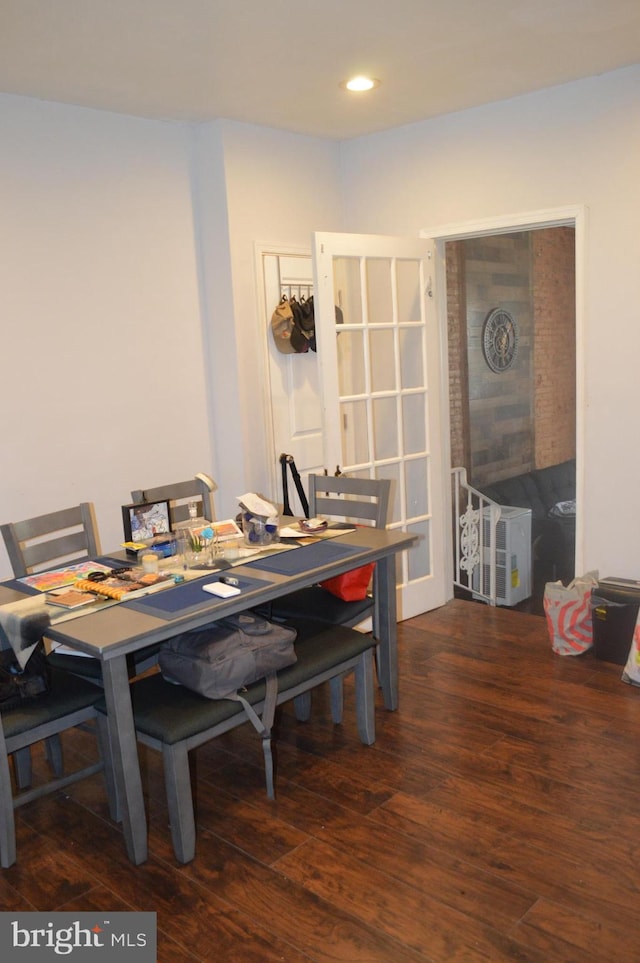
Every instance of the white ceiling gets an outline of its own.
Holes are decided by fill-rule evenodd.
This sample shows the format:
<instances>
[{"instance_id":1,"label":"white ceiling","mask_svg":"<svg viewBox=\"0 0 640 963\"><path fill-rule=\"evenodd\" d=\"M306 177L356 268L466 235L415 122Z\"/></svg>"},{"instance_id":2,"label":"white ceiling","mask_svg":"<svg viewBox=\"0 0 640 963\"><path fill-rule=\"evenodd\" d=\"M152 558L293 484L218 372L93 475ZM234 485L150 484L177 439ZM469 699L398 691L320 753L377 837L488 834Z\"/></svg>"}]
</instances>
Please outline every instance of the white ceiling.
<instances>
[{"instance_id":1,"label":"white ceiling","mask_svg":"<svg viewBox=\"0 0 640 963\"><path fill-rule=\"evenodd\" d=\"M0 0L0 91L146 117L198 122L220 117L336 139L348 138L523 94L640 62L640 0L211 0ZM351 95L339 88L339 82L357 72L379 77L382 86L369 94Z\"/></svg>"}]
</instances>

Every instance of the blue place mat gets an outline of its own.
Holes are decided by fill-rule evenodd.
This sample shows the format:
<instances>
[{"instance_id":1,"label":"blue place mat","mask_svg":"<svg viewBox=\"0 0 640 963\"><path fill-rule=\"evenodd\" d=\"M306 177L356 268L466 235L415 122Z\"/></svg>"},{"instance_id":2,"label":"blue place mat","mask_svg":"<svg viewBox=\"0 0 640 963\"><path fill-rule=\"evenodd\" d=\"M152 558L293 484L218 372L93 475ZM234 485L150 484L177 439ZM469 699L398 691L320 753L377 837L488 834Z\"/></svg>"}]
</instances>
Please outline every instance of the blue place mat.
<instances>
[{"instance_id":1,"label":"blue place mat","mask_svg":"<svg viewBox=\"0 0 640 963\"><path fill-rule=\"evenodd\" d=\"M302 571L341 560L361 551L359 547L351 545L340 544L330 541L305 545L298 549L259 559L249 563L247 567L259 569L283 575L294 575Z\"/></svg>"},{"instance_id":2,"label":"blue place mat","mask_svg":"<svg viewBox=\"0 0 640 963\"><path fill-rule=\"evenodd\" d=\"M26 595L36 595L43 594L39 590L24 583L18 579L10 579L12 580L7 580L2 583L4 587L17 591Z\"/></svg>"},{"instance_id":3,"label":"blue place mat","mask_svg":"<svg viewBox=\"0 0 640 963\"><path fill-rule=\"evenodd\" d=\"M195 614L200 610L211 606L212 602L222 600L204 591L202 586L218 580L213 572L207 576L148 596L123 603L129 608L167 620L171 620L187 615ZM237 575L241 592L257 588L265 584L264 580Z\"/></svg>"}]
</instances>

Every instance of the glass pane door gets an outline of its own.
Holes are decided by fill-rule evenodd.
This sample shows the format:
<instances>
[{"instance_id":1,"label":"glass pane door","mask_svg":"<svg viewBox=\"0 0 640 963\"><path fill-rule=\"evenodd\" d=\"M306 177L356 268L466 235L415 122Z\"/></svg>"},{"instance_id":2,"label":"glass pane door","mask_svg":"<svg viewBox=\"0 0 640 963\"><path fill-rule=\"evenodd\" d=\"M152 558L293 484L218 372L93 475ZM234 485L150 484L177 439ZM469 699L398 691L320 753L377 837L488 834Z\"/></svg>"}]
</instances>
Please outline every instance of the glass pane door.
<instances>
[{"instance_id":1,"label":"glass pane door","mask_svg":"<svg viewBox=\"0 0 640 963\"><path fill-rule=\"evenodd\" d=\"M417 533L419 541L400 557L398 567L399 609L404 619L444 602L445 581L443 544L444 530L439 412L439 341L436 322L429 323L433 306L423 294L432 287L428 242L398 238L322 234L315 237L316 328L324 403L326 461L331 470L368 477L384 477L393 479L390 527Z\"/></svg>"}]
</instances>

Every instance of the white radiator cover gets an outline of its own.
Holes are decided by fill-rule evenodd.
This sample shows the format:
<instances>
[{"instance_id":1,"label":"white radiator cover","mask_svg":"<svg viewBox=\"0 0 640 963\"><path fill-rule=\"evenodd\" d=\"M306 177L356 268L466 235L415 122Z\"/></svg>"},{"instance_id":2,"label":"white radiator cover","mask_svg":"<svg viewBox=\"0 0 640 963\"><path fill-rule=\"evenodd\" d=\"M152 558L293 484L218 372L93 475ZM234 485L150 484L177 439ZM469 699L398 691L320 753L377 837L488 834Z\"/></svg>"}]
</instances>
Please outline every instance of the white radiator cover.
<instances>
[{"instance_id":1,"label":"white radiator cover","mask_svg":"<svg viewBox=\"0 0 640 963\"><path fill-rule=\"evenodd\" d=\"M530 597L532 592L532 571L531 510L517 507L501 506L501 514L496 530L496 605L513 606ZM484 548L482 564L474 569L472 580L474 598L490 595L490 548ZM490 529L489 508L483 512L483 545L490 545ZM481 570L483 582L479 584Z\"/></svg>"}]
</instances>

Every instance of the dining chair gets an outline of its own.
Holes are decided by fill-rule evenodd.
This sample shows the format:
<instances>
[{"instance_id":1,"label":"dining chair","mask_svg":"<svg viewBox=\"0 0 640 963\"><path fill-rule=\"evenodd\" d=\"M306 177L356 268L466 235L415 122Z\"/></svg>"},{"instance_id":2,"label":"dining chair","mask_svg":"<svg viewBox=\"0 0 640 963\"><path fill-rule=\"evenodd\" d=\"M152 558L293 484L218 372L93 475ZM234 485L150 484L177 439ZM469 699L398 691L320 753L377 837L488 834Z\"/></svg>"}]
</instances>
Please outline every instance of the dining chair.
<instances>
[{"instance_id":1,"label":"dining chair","mask_svg":"<svg viewBox=\"0 0 640 963\"><path fill-rule=\"evenodd\" d=\"M16 863L15 809L44 795L55 792L96 773L103 772L110 816L116 821L119 817L116 786L112 768L106 717L96 711L95 705L102 696L101 690L89 682L64 671L52 669L50 692L30 701L26 701L16 708L3 710L0 716L0 864L5 869ZM17 782L14 790L11 778L10 757L26 752L30 754L31 746L38 742L59 737L66 730L90 721L95 727L99 753L98 761L83 766L70 773L42 779L35 787L22 790Z\"/></svg>"},{"instance_id":2,"label":"dining chair","mask_svg":"<svg viewBox=\"0 0 640 963\"><path fill-rule=\"evenodd\" d=\"M0 528L15 577L21 578L40 570L91 559L95 559L101 555L101 547L93 503L82 503L76 506L19 521L3 524ZM97 685L102 685L102 673L99 660L93 658L59 653L53 648L48 656L51 665L87 679ZM129 671L132 676L143 671L154 663L159 645L138 652L129 659ZM21 785L25 785L29 777L29 752L17 755ZM61 755L55 750L56 740L55 735L47 744L53 759Z\"/></svg>"},{"instance_id":3,"label":"dining chair","mask_svg":"<svg viewBox=\"0 0 640 963\"><path fill-rule=\"evenodd\" d=\"M75 563L100 555L100 545L93 503L85 502L71 507L15 522L5 523L0 528L14 576L21 579L35 571L53 567L57 562ZM15 752L14 762L17 782L22 789L31 784L31 752L26 748ZM61 743L56 733L46 740L47 753L50 763L57 774L61 775L63 767ZM101 677L99 665L96 660L89 660L83 666L83 675L97 680ZM61 657L70 663L68 667L72 669L79 660L69 656ZM52 664L56 663L57 657L52 660Z\"/></svg>"},{"instance_id":4,"label":"dining chair","mask_svg":"<svg viewBox=\"0 0 640 963\"><path fill-rule=\"evenodd\" d=\"M213 496L213 492L217 490L217 485L211 477L204 473L199 473L190 480L143 489L139 489L131 492L132 503L136 504L169 500L171 526L189 519L189 503L196 502L197 516L211 521L215 521L215 512Z\"/></svg>"},{"instance_id":5,"label":"dining chair","mask_svg":"<svg viewBox=\"0 0 640 963\"><path fill-rule=\"evenodd\" d=\"M329 476L310 474L308 478L309 511L310 517L325 516L356 524L368 524L384 529L388 520L391 481L387 479L374 479L343 475ZM274 601L269 607L269 617L281 619L297 618L309 618L335 624L356 626L374 613L373 595L368 595L364 600L344 601L318 585L296 591Z\"/></svg>"},{"instance_id":6,"label":"dining chair","mask_svg":"<svg viewBox=\"0 0 640 963\"><path fill-rule=\"evenodd\" d=\"M391 483L389 479L375 479L344 475L332 476L308 474L308 496L310 517L327 516L356 524L368 524L378 528L385 528L388 519ZM374 601L377 574L373 573L373 593L360 600L344 601L319 585L309 586L278 599L258 611L265 617L285 621L308 619L338 626L356 627L372 616L373 622L373 639L377 638ZM342 712L343 688L341 677L331 679L330 688L333 713L338 717ZM311 709L311 692L307 691L295 700L296 717L302 722L309 717Z\"/></svg>"},{"instance_id":7,"label":"dining chair","mask_svg":"<svg viewBox=\"0 0 640 963\"><path fill-rule=\"evenodd\" d=\"M85 502L72 507L16 522L3 524L0 528L15 578L20 578L63 561L71 563L97 557L101 552L93 504Z\"/></svg>"},{"instance_id":8,"label":"dining chair","mask_svg":"<svg viewBox=\"0 0 640 963\"><path fill-rule=\"evenodd\" d=\"M188 863L195 855L196 824L192 787L189 759L190 751L248 721L242 704L231 699L208 699L184 686L170 683L158 673L131 682L131 694L136 735L140 743L162 752L170 828L176 859L182 863ZM304 620L297 624L298 636L295 643L297 662L277 673L278 686L277 705L292 700L331 679L353 672L355 677L355 703L357 730L362 743L369 746L375 742L375 692L373 682L373 657L374 639L347 627L329 627L325 624ZM265 681L261 680L243 689L243 698L259 713L263 711L266 692ZM106 715L106 705L103 699L96 708ZM332 707L333 723L342 723L342 714L337 718Z\"/></svg>"}]
</instances>

